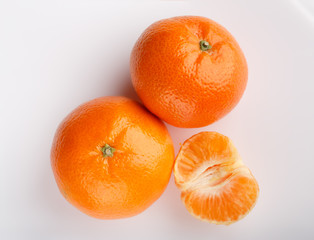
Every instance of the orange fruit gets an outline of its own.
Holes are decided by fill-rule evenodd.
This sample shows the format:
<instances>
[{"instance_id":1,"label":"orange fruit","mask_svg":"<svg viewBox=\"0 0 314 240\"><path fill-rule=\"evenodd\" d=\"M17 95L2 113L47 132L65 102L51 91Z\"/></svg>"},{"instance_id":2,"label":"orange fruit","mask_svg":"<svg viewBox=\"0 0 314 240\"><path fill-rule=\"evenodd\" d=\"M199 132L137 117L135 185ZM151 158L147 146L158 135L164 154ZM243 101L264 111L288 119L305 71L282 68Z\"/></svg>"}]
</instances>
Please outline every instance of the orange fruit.
<instances>
[{"instance_id":1,"label":"orange fruit","mask_svg":"<svg viewBox=\"0 0 314 240\"><path fill-rule=\"evenodd\" d=\"M223 27L217 23L205 17L189 16L181 16L158 21L147 28L138 39L132 51L130 61L130 69L133 86L145 106L153 113L168 123L178 127L200 127L205 126L223 117L234 108L239 101L246 87L248 75L247 64L243 53L233 36Z\"/></svg>"},{"instance_id":2,"label":"orange fruit","mask_svg":"<svg viewBox=\"0 0 314 240\"><path fill-rule=\"evenodd\" d=\"M121 97L102 97L90 101L79 106L64 119L56 131L51 151L51 164L56 181L61 192L68 201L83 212L93 217L104 219L109 219L129 217L138 214L147 208L160 196L167 186L172 170L174 159L174 148L169 134L163 122L154 116L138 103L127 98Z\"/></svg>"},{"instance_id":3,"label":"orange fruit","mask_svg":"<svg viewBox=\"0 0 314 240\"><path fill-rule=\"evenodd\" d=\"M174 174L176 183L181 192L181 198L187 209L196 218L217 224L230 224L235 222L247 215L254 206L258 197L259 189L258 184L251 172L243 163L236 149L228 137L215 132L200 132L184 142L176 158L174 168Z\"/></svg>"}]
</instances>

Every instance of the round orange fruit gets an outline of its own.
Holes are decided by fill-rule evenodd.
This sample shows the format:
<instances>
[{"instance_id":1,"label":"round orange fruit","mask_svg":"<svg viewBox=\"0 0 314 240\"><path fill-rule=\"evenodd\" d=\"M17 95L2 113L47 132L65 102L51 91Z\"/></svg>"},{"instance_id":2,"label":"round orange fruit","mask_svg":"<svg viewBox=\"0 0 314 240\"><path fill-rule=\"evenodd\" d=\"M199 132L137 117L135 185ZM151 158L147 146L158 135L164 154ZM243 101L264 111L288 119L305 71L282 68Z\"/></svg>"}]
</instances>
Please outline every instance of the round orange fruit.
<instances>
[{"instance_id":1,"label":"round orange fruit","mask_svg":"<svg viewBox=\"0 0 314 240\"><path fill-rule=\"evenodd\" d=\"M151 205L164 192L170 177L174 160L174 150L171 138L164 124L141 105L133 100L122 97L102 97L90 101L79 106L64 119L56 131L51 151L51 164L56 181L61 192L68 201L83 212L93 217L104 219L113 219L133 216L141 212Z\"/></svg>"},{"instance_id":2,"label":"round orange fruit","mask_svg":"<svg viewBox=\"0 0 314 240\"><path fill-rule=\"evenodd\" d=\"M233 36L223 27L217 23L205 17L189 16L181 16L158 21L147 28L138 39L132 51L130 61L130 69L133 86L145 106L153 113L168 123L178 127L202 127L214 122L224 116L234 108L239 101L246 87L248 75L247 64L243 53Z\"/></svg>"},{"instance_id":3,"label":"round orange fruit","mask_svg":"<svg viewBox=\"0 0 314 240\"><path fill-rule=\"evenodd\" d=\"M197 218L206 221L217 224L231 224L241 219L249 213L255 205L259 192L259 187L257 182L251 172L243 163L236 149L229 138L221 134L214 132L200 132L184 142L175 160L174 173L176 183L181 192L181 198L184 204L190 213Z\"/></svg>"}]
</instances>

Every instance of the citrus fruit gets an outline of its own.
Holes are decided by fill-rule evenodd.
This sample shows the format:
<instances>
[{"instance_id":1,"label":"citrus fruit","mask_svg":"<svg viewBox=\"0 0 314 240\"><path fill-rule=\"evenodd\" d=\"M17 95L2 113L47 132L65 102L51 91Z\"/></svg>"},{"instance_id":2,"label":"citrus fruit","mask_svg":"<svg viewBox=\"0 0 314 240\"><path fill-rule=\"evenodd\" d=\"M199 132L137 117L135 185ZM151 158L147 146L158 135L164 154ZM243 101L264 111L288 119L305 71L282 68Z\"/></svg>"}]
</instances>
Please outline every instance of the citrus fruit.
<instances>
[{"instance_id":1,"label":"citrus fruit","mask_svg":"<svg viewBox=\"0 0 314 240\"><path fill-rule=\"evenodd\" d=\"M79 106L66 117L59 126L54 137L51 153L51 164L56 181L61 192L68 201L83 212L93 217L104 219L111 219L129 217L140 213L153 203L160 196L167 186L172 170L174 159L174 151L172 141L165 125L137 102L123 97L102 97L90 101Z\"/></svg>"},{"instance_id":2,"label":"citrus fruit","mask_svg":"<svg viewBox=\"0 0 314 240\"><path fill-rule=\"evenodd\" d=\"M247 64L243 53L235 39L226 29L217 23L205 17L189 16L181 16L158 21L147 28L138 39L132 51L130 59L130 69L133 86L145 106L153 113L169 124L179 127L200 127L205 126L223 117L234 108L239 101L246 87L248 75Z\"/></svg>"},{"instance_id":3,"label":"citrus fruit","mask_svg":"<svg viewBox=\"0 0 314 240\"><path fill-rule=\"evenodd\" d=\"M248 214L255 204L258 196L259 190L258 184L251 172L243 163L236 149L228 137L215 132L200 132L184 142L175 160L174 173L176 183L181 192L181 198L188 211L196 218L217 224L225 224L227 225L239 220Z\"/></svg>"}]
</instances>

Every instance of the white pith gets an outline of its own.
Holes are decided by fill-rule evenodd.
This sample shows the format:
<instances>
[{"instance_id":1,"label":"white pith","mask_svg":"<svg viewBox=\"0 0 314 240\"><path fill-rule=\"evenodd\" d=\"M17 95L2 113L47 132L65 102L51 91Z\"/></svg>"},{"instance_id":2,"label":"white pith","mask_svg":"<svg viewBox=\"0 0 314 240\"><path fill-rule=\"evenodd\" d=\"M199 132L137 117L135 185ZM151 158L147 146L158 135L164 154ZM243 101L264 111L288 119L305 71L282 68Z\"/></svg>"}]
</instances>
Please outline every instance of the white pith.
<instances>
[{"instance_id":1,"label":"white pith","mask_svg":"<svg viewBox=\"0 0 314 240\"><path fill-rule=\"evenodd\" d=\"M201 166L194 171L192 175L189 179L178 184L181 191L188 191L197 190L201 194L217 195L222 191L227 191L227 185L232 179L238 175L245 176L251 178L252 176L249 169L244 165L243 166L242 161L231 161L233 162L223 160L218 162L208 161L204 162ZM222 178L227 178L220 182L219 182ZM218 182L218 184L214 184Z\"/></svg>"}]
</instances>

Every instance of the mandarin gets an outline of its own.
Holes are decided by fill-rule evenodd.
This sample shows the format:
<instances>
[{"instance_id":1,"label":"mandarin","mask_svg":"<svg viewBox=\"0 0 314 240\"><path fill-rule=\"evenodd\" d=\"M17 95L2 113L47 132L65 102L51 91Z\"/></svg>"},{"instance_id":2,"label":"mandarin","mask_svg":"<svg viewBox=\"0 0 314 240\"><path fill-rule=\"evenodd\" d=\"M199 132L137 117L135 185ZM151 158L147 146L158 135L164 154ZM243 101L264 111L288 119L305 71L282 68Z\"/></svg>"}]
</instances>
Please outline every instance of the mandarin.
<instances>
[{"instance_id":1,"label":"mandarin","mask_svg":"<svg viewBox=\"0 0 314 240\"><path fill-rule=\"evenodd\" d=\"M234 108L239 101L246 87L248 75L247 63L243 53L233 36L223 27L214 21L204 17L192 16L182 16L161 20L154 23L144 31L135 44L130 57L130 69L133 86L145 106L153 113L171 125L188 128L195 127L202 127L210 124L223 117Z\"/></svg>"},{"instance_id":2,"label":"mandarin","mask_svg":"<svg viewBox=\"0 0 314 240\"><path fill-rule=\"evenodd\" d=\"M174 159L174 150L171 138L164 124L141 105L133 100L123 97L102 97L90 101L79 106L66 117L59 126L54 137L51 153L51 163L55 179L62 194L69 202L83 212L93 217L104 219L113 219L133 216L141 212L151 205L164 191L168 183L172 170Z\"/></svg>"},{"instance_id":3,"label":"mandarin","mask_svg":"<svg viewBox=\"0 0 314 240\"><path fill-rule=\"evenodd\" d=\"M174 173L176 183L181 192L181 198L185 206L190 213L197 218L206 221L217 224L223 224L227 225L235 222L243 218L251 211L255 204L259 193L259 187L257 182L251 172L243 163L236 149L229 138L221 134L214 132L202 132L193 136L184 142L175 160Z\"/></svg>"}]
</instances>

